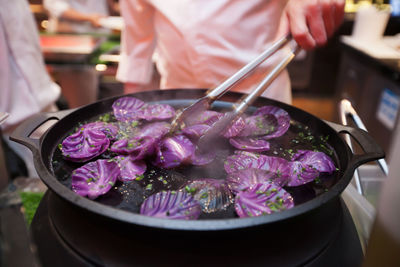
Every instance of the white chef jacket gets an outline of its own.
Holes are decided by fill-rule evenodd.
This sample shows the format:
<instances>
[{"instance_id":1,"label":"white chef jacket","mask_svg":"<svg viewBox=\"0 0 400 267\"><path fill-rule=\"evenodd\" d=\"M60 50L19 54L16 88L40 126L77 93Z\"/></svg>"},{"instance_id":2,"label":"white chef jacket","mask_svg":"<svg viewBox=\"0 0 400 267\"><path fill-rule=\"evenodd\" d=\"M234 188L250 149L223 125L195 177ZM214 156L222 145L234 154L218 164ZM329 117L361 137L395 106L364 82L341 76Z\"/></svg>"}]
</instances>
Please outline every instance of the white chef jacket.
<instances>
[{"instance_id":1,"label":"white chef jacket","mask_svg":"<svg viewBox=\"0 0 400 267\"><path fill-rule=\"evenodd\" d=\"M0 1L0 60L1 64L0 71L0 111L11 113L9 117L1 127L4 130L19 123L30 116L41 111L56 101L60 94L60 89L58 85L52 81L47 72L44 64L36 25L26 0Z\"/></svg>"},{"instance_id":2,"label":"white chef jacket","mask_svg":"<svg viewBox=\"0 0 400 267\"><path fill-rule=\"evenodd\" d=\"M80 22L72 21L64 19L59 19L62 13L71 8L81 13L86 14L98 14L108 16L109 12L107 2L107 0L43 0L43 4L45 8L49 13L49 18L48 31L51 32L63 31L66 32L83 33L100 32L106 33L111 31L109 29L101 28L96 28L92 26L89 22Z\"/></svg>"},{"instance_id":3,"label":"white chef jacket","mask_svg":"<svg viewBox=\"0 0 400 267\"><path fill-rule=\"evenodd\" d=\"M121 12L125 22L125 28L122 33L121 58L117 74L117 79L123 82L144 84L150 81L152 74L152 64L154 59L161 76L160 88L212 88L219 84L261 53L275 40L282 36L280 29L283 11L287 1L282 0L137 0L120 0ZM278 100L291 103L290 81L286 70L276 80L263 95ZM237 91L247 92L254 88L261 79L276 61L278 55L264 63L252 76L250 76L233 89ZM155 55L152 60L154 50Z\"/></svg>"}]
</instances>

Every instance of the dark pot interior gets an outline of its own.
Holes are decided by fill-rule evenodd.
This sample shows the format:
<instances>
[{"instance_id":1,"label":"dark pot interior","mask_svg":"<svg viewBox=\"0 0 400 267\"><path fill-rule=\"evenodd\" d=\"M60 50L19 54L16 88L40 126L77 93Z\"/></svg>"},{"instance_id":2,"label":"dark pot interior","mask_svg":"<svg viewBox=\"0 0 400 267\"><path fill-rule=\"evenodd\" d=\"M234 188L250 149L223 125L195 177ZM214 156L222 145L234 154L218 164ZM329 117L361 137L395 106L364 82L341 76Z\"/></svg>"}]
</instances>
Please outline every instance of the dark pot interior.
<instances>
[{"instance_id":1,"label":"dark pot interior","mask_svg":"<svg viewBox=\"0 0 400 267\"><path fill-rule=\"evenodd\" d=\"M64 112L62 116L48 115L46 120L53 117L59 119L40 140L40 142L26 142L34 155L36 168L41 178L54 193L80 210L84 210L91 214L111 220L130 224L135 227L149 227L153 230L157 229L166 230L207 231L231 230L245 228L252 228L269 224L282 223L287 220L292 220L307 213L311 214L333 200L337 200L339 196L351 179L355 168L366 161L374 159L381 153L365 156L359 160L355 160L348 147L335 129L323 121L302 110L280 102L264 98L260 98L254 103L254 107L272 105L280 107L287 111L293 120L306 125L315 133L322 136L329 136L328 145L334 149L336 164L339 169L329 183L329 190L288 210L270 215L250 218L242 218L216 219L208 218L201 220L193 221L171 220L148 217L99 203L77 195L71 189L64 185L63 177L55 175L53 160L58 144L81 122L88 121L102 114L111 110L111 105L119 97L115 97L94 103L72 111ZM176 108L185 107L204 95L205 90L185 89L175 89L171 90L161 90L145 92L131 95L147 102L152 101L170 104ZM231 106L244 95L230 92L213 104L218 110L229 110ZM32 129L24 130L29 133L34 130L36 121L21 127L31 127ZM17 141L25 138L14 136Z\"/></svg>"}]
</instances>

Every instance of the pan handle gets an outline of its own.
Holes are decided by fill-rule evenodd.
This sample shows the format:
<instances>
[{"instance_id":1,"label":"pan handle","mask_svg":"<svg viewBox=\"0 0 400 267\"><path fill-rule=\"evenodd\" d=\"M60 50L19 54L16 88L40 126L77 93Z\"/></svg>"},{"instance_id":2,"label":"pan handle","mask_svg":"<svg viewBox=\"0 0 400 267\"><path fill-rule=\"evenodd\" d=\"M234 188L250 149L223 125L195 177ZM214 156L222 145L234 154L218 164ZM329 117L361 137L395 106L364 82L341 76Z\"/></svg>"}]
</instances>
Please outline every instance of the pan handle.
<instances>
[{"instance_id":1,"label":"pan handle","mask_svg":"<svg viewBox=\"0 0 400 267\"><path fill-rule=\"evenodd\" d=\"M14 130L10 136L10 140L14 141L21 144L25 146L31 150L33 154L39 150L40 144L40 139L30 137L33 132L41 126L48 121L53 119L60 120L66 116L74 111L76 109L67 109L69 110L64 110L52 113L39 113L34 115L25 121L21 124Z\"/></svg>"},{"instance_id":2,"label":"pan handle","mask_svg":"<svg viewBox=\"0 0 400 267\"><path fill-rule=\"evenodd\" d=\"M361 146L364 151L364 154L352 154L352 157L350 161L350 166L354 169L363 164L370 161L379 159L385 157L385 153L383 150L368 133L367 131L357 128L342 125L327 121L325 121L329 126L333 128L336 132L341 133L346 133L352 136L357 143Z\"/></svg>"}]
</instances>

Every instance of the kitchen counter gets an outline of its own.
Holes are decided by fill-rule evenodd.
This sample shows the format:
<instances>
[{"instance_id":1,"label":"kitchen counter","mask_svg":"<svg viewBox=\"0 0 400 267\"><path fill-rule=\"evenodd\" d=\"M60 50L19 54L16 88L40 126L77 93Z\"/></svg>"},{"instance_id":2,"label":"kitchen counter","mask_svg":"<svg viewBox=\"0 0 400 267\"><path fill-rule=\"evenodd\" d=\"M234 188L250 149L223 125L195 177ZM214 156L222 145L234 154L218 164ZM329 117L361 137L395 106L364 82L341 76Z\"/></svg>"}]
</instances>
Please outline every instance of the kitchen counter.
<instances>
[{"instance_id":1,"label":"kitchen counter","mask_svg":"<svg viewBox=\"0 0 400 267\"><path fill-rule=\"evenodd\" d=\"M396 135L395 130L399 120L400 100L400 51L391 47L387 42L393 41L393 38L397 38L400 45L400 38L398 37L384 37L383 42L378 44L366 43L361 43L348 36L341 36L341 53L339 73L336 84L336 97L338 104L341 99L345 98L349 100L363 121L370 134L385 151L388 160L391 155L391 147L392 137Z\"/></svg>"},{"instance_id":2,"label":"kitchen counter","mask_svg":"<svg viewBox=\"0 0 400 267\"><path fill-rule=\"evenodd\" d=\"M99 85L102 74L97 68L97 64L105 64L99 58L101 54L106 52L116 46L119 46L120 40L120 35L88 34L41 34L40 41L46 65L52 77L61 86L62 95L66 102L66 108L75 108L95 102L99 99Z\"/></svg>"},{"instance_id":3,"label":"kitchen counter","mask_svg":"<svg viewBox=\"0 0 400 267\"><path fill-rule=\"evenodd\" d=\"M350 36L341 36L341 43L345 53L347 52L352 54L361 62L367 65L372 66L382 73L382 74L395 81L400 82L400 36L388 36L383 38L382 42L374 44L362 42L355 40Z\"/></svg>"}]
</instances>

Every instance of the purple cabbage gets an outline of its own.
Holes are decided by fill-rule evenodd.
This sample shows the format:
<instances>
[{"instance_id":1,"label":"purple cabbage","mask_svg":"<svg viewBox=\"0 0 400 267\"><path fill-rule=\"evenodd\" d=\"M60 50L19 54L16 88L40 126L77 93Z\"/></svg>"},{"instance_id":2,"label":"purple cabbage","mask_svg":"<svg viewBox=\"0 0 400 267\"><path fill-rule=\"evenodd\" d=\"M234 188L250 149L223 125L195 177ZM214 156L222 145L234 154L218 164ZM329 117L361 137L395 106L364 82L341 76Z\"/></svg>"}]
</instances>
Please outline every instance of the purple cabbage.
<instances>
[{"instance_id":1,"label":"purple cabbage","mask_svg":"<svg viewBox=\"0 0 400 267\"><path fill-rule=\"evenodd\" d=\"M235 210L239 217L250 217L259 216L292 208L294 206L294 202L292 196L282 188L275 184L271 182L263 182L265 183L260 183L253 186L244 191L240 191L235 198Z\"/></svg>"},{"instance_id":2,"label":"purple cabbage","mask_svg":"<svg viewBox=\"0 0 400 267\"><path fill-rule=\"evenodd\" d=\"M224 114L222 113L210 110L207 110L200 112L190 118L187 118L185 121L186 125L189 126L201 124L205 124L210 126L224 116Z\"/></svg>"},{"instance_id":3,"label":"purple cabbage","mask_svg":"<svg viewBox=\"0 0 400 267\"><path fill-rule=\"evenodd\" d=\"M92 162L90 162L79 168L73 171L72 176L72 190L78 194L82 196L86 196L91 199L95 199L95 198L108 192L115 183L120 174L120 170L117 163L111 160L99 160Z\"/></svg>"},{"instance_id":4,"label":"purple cabbage","mask_svg":"<svg viewBox=\"0 0 400 267\"><path fill-rule=\"evenodd\" d=\"M139 112L142 107L146 105L144 102L136 98L132 97L121 97L114 102L112 106L114 115L115 116L117 120L124 121L132 121L139 120L140 118L140 114Z\"/></svg>"},{"instance_id":5,"label":"purple cabbage","mask_svg":"<svg viewBox=\"0 0 400 267\"><path fill-rule=\"evenodd\" d=\"M142 119L148 121L169 119L175 116L175 111L173 107L169 105L165 104L148 104L136 98L132 97L122 97L115 101L112 106L114 114L117 120L124 121L134 121Z\"/></svg>"},{"instance_id":6,"label":"purple cabbage","mask_svg":"<svg viewBox=\"0 0 400 267\"><path fill-rule=\"evenodd\" d=\"M316 170L306 165L305 165L298 161L293 161L295 162L290 162L289 165L291 169L289 180L287 186L289 186L293 187L302 185L311 182L319 176L319 172Z\"/></svg>"},{"instance_id":7,"label":"purple cabbage","mask_svg":"<svg viewBox=\"0 0 400 267\"><path fill-rule=\"evenodd\" d=\"M142 137L138 136L130 139L125 139L119 140L113 143L110 150L116 153L126 155L130 155L133 160L140 160L145 158L145 157L153 154L155 150L156 144L156 140L150 136Z\"/></svg>"},{"instance_id":8,"label":"purple cabbage","mask_svg":"<svg viewBox=\"0 0 400 267\"><path fill-rule=\"evenodd\" d=\"M297 186L305 184L311 182L319 176L321 172L326 173L331 173L336 170L334 163L331 158L322 152L318 152L306 150L298 150L296 154L293 155L292 160L293 160L290 164L291 168L290 177L288 184L288 186Z\"/></svg>"},{"instance_id":9,"label":"purple cabbage","mask_svg":"<svg viewBox=\"0 0 400 267\"><path fill-rule=\"evenodd\" d=\"M191 164L198 166L206 165L210 163L216 158L216 154L215 151L210 151L203 153L196 149L194 153L191 155L190 160Z\"/></svg>"},{"instance_id":10,"label":"purple cabbage","mask_svg":"<svg viewBox=\"0 0 400 267\"><path fill-rule=\"evenodd\" d=\"M141 108L138 115L140 119L143 119L149 121L160 120L164 120L173 118L175 115L175 111L173 107L167 104L153 104L151 105L147 105Z\"/></svg>"},{"instance_id":11,"label":"purple cabbage","mask_svg":"<svg viewBox=\"0 0 400 267\"><path fill-rule=\"evenodd\" d=\"M186 136L192 140L197 140L212 126L210 126L206 124L198 124L196 125L188 126L182 129L182 133Z\"/></svg>"},{"instance_id":12,"label":"purple cabbage","mask_svg":"<svg viewBox=\"0 0 400 267\"><path fill-rule=\"evenodd\" d=\"M249 117L245 119L245 123L246 125L243 130L236 135L242 137L253 136L265 136L275 132L278 126L278 122L276 118L274 116L266 114L261 114L263 115L254 115Z\"/></svg>"},{"instance_id":13,"label":"purple cabbage","mask_svg":"<svg viewBox=\"0 0 400 267\"><path fill-rule=\"evenodd\" d=\"M154 138L155 140L159 140L165 136L169 131L171 126L170 125L169 123L163 122L156 122L145 125L142 129L141 127L140 131L137 134L138 137L143 137L148 136Z\"/></svg>"},{"instance_id":14,"label":"purple cabbage","mask_svg":"<svg viewBox=\"0 0 400 267\"><path fill-rule=\"evenodd\" d=\"M167 122L155 122L147 125L140 129L133 138L128 138L119 140L114 143L111 147L111 151L119 154L130 155L133 160L139 160L154 154L158 141L169 132L170 126Z\"/></svg>"},{"instance_id":15,"label":"purple cabbage","mask_svg":"<svg viewBox=\"0 0 400 267\"><path fill-rule=\"evenodd\" d=\"M84 162L102 154L102 153L106 151L110 143L110 139L114 139L117 133L117 128L111 124L100 122L96 122L83 125L78 131L64 139L61 145L61 150L63 155L65 159L76 162Z\"/></svg>"},{"instance_id":16,"label":"purple cabbage","mask_svg":"<svg viewBox=\"0 0 400 267\"><path fill-rule=\"evenodd\" d=\"M273 115L277 121L277 128L273 133L265 135L264 138L266 139L270 139L279 137L286 133L290 126L290 115L284 110L278 107L274 106L264 106L260 108L259 108L255 111L253 115L255 116L260 115L266 116L267 115Z\"/></svg>"},{"instance_id":17,"label":"purple cabbage","mask_svg":"<svg viewBox=\"0 0 400 267\"><path fill-rule=\"evenodd\" d=\"M118 131L118 133L116 137L117 140L126 139L128 139L136 136L140 129L140 122L135 120L133 121L117 121Z\"/></svg>"},{"instance_id":18,"label":"purple cabbage","mask_svg":"<svg viewBox=\"0 0 400 267\"><path fill-rule=\"evenodd\" d=\"M236 194L247 189L248 188L260 183L268 182L269 181L274 183L280 186L284 186L287 182L287 177L278 177L275 173L265 170L253 168L248 169L240 170L227 175L227 182L230 189Z\"/></svg>"},{"instance_id":19,"label":"purple cabbage","mask_svg":"<svg viewBox=\"0 0 400 267\"><path fill-rule=\"evenodd\" d=\"M291 170L291 166L288 161L282 158L263 155L258 154L250 152L242 151L235 151L234 155L229 156L226 160L224 164L225 169L228 174L236 171L251 168L266 170L275 173L279 177L289 177Z\"/></svg>"},{"instance_id":20,"label":"purple cabbage","mask_svg":"<svg viewBox=\"0 0 400 267\"><path fill-rule=\"evenodd\" d=\"M138 160L140 161L134 161L128 156L119 156L113 159L117 163L120 170L120 174L118 178L118 180L123 181L130 181L135 180L138 176L142 175L146 171L147 167L144 161Z\"/></svg>"},{"instance_id":21,"label":"purple cabbage","mask_svg":"<svg viewBox=\"0 0 400 267\"><path fill-rule=\"evenodd\" d=\"M223 180L205 178L203 179L197 179L190 182L184 186L182 190L192 194L197 201L199 202L202 208L203 212L208 213L226 209L233 201L233 197L231 192L226 182Z\"/></svg>"},{"instance_id":22,"label":"purple cabbage","mask_svg":"<svg viewBox=\"0 0 400 267\"><path fill-rule=\"evenodd\" d=\"M87 129L89 129L93 131L100 131L106 135L108 139L113 140L115 139L118 133L118 127L110 123L100 122L102 121L97 121L95 122L89 123L85 125L81 126Z\"/></svg>"},{"instance_id":23,"label":"purple cabbage","mask_svg":"<svg viewBox=\"0 0 400 267\"><path fill-rule=\"evenodd\" d=\"M268 141L261 139L245 137L235 137L229 139L230 144L237 149L255 152L260 152L267 151L270 149L270 145Z\"/></svg>"},{"instance_id":24,"label":"purple cabbage","mask_svg":"<svg viewBox=\"0 0 400 267\"><path fill-rule=\"evenodd\" d=\"M185 163L190 162L190 160L195 151L195 146L188 138L183 135L175 135L177 136L167 137L160 141L159 145L156 150L156 158L153 163L157 166L168 169L173 168Z\"/></svg>"},{"instance_id":25,"label":"purple cabbage","mask_svg":"<svg viewBox=\"0 0 400 267\"><path fill-rule=\"evenodd\" d=\"M229 138L237 136L246 126L246 124L245 120L242 115L241 117L238 117L233 123L223 134L224 137Z\"/></svg>"},{"instance_id":26,"label":"purple cabbage","mask_svg":"<svg viewBox=\"0 0 400 267\"><path fill-rule=\"evenodd\" d=\"M195 200L191 194L183 191L162 191L148 197L141 205L140 214L159 218L176 219L193 220L198 218L201 212L201 207L199 203Z\"/></svg>"},{"instance_id":27,"label":"purple cabbage","mask_svg":"<svg viewBox=\"0 0 400 267\"><path fill-rule=\"evenodd\" d=\"M332 172L336 170L335 164L334 163L332 159L324 153L323 152L319 152L307 150L299 150L292 156L292 161L298 161L302 163L304 165L306 165L320 172L332 173Z\"/></svg>"}]
</instances>

